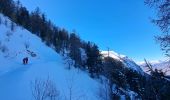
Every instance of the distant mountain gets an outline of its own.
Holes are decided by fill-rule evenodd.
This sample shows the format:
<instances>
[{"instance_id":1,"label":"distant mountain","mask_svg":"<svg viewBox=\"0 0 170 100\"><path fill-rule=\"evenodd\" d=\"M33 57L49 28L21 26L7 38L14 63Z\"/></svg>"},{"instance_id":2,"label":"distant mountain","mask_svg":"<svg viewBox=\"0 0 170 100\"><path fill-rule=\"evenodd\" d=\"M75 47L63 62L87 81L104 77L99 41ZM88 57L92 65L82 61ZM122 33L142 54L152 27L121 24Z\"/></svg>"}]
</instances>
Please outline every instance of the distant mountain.
<instances>
[{"instance_id":1,"label":"distant mountain","mask_svg":"<svg viewBox=\"0 0 170 100\"><path fill-rule=\"evenodd\" d=\"M140 66L133 61L133 60L124 55L120 54L117 53L113 51L108 51L110 52L106 51L101 51L101 53L103 56L104 57L108 57L108 56L120 61L123 62L123 63L126 67L136 71L139 73L143 75L144 73Z\"/></svg>"},{"instance_id":2,"label":"distant mountain","mask_svg":"<svg viewBox=\"0 0 170 100\"><path fill-rule=\"evenodd\" d=\"M166 74L169 75L170 75L170 61L166 61L159 60L155 61L149 61L155 70L156 69L160 70L161 69L165 72L166 70ZM146 66L145 62L139 62L138 65L140 65L143 70L148 73L147 70L148 70Z\"/></svg>"}]
</instances>

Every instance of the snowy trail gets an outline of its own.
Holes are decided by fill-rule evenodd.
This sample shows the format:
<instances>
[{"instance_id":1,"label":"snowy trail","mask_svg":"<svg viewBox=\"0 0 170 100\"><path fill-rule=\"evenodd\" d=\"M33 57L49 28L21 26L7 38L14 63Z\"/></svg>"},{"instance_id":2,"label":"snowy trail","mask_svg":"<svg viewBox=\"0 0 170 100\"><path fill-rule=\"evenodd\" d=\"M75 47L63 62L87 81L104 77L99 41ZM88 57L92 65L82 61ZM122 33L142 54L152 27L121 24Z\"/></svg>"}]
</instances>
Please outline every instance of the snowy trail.
<instances>
[{"instance_id":1,"label":"snowy trail","mask_svg":"<svg viewBox=\"0 0 170 100\"><path fill-rule=\"evenodd\" d=\"M26 100L26 98L29 100L31 99L28 99L25 94L23 96L23 92L25 92L29 93L28 88L29 81L25 75L28 71L29 72L32 67L36 67L32 64L25 65L21 64L17 64L13 66L17 66L17 68L11 70L4 74L0 76L0 89L1 89L0 91L1 95L0 93L0 98L5 98L5 100ZM4 91L1 91L2 90Z\"/></svg>"},{"instance_id":2,"label":"snowy trail","mask_svg":"<svg viewBox=\"0 0 170 100\"><path fill-rule=\"evenodd\" d=\"M0 98L5 98L5 100L30 100L32 99L31 94L31 87L30 85L31 81L34 81L34 79L41 78L45 79L48 77L53 80L56 84L57 88L60 90L61 94L61 96L67 95L68 93L68 89L69 81L73 81L74 83L74 87L73 85L75 96L75 98L79 96L76 95L86 95L87 92L88 94L88 96L86 96L87 100L91 100L92 99L96 100L94 95L96 91L95 91L98 86L98 83L91 79L90 79L88 75L87 75L83 72L75 70L71 70L71 71L64 69L63 64L58 62L48 61L50 62L43 63L39 63L27 65L17 65L21 67L19 67L0 76ZM73 80L69 80L73 78ZM90 93L91 91L91 95Z\"/></svg>"},{"instance_id":3,"label":"snowy trail","mask_svg":"<svg viewBox=\"0 0 170 100\"><path fill-rule=\"evenodd\" d=\"M32 64L24 65L18 64L20 65L14 65L16 66L20 66L18 67L17 68L10 71L0 76L0 98L5 98L5 100L29 100L31 99L30 97L31 93L30 82L34 80L34 78L39 77L44 77L40 74L42 74L42 71L48 70L44 67L42 67L49 64L47 63L41 63L39 64ZM43 72L45 77L49 72L47 71L46 71L48 73ZM40 66L41 68L42 66L41 71L37 70L37 68L38 70ZM23 94L23 92L25 92L28 94ZM45 70L42 70L43 69ZM4 91L1 91L2 90ZM29 96L29 99L28 98Z\"/></svg>"}]
</instances>

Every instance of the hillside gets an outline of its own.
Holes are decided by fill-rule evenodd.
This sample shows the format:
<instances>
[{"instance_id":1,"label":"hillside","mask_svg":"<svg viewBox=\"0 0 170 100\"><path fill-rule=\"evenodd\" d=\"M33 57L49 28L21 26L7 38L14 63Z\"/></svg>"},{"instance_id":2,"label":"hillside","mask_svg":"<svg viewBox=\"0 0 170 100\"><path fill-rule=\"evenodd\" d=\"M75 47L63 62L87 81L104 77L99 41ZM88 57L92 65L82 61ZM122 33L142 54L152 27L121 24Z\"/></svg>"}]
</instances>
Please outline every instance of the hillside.
<instances>
[{"instance_id":1,"label":"hillside","mask_svg":"<svg viewBox=\"0 0 170 100\"><path fill-rule=\"evenodd\" d=\"M71 85L72 89L72 97L75 100L79 98L79 100L98 100L96 94L100 84L95 80L91 79L87 74L79 70L75 69L67 70L67 65L64 63L63 58L52 49L46 46L41 40L41 39L21 27L17 26L14 23L15 28L12 32L10 28L11 23L12 22L2 15L0 15L1 20L2 24L0 24L0 64L0 98L3 100L28 100L32 99L32 96L30 82L35 80L36 79L47 79L48 77L52 80L53 80L56 85L62 99L68 99L70 95L69 94L70 89L69 88ZM28 65L23 65L21 60L25 57L29 57L29 61ZM35 58L32 54L36 55Z\"/></svg>"},{"instance_id":2,"label":"hillside","mask_svg":"<svg viewBox=\"0 0 170 100\"><path fill-rule=\"evenodd\" d=\"M86 41L81 38L75 30L71 32L66 29L56 25L38 8L31 12L18 1L8 0L2 0L0 4L0 74L0 99L5 100L75 100L169 100L170 86L170 82L166 76L161 71L151 70L152 74L148 74L143 71L140 66L127 56L119 54L113 51L100 51L98 45L90 41Z\"/></svg>"},{"instance_id":3,"label":"hillside","mask_svg":"<svg viewBox=\"0 0 170 100\"><path fill-rule=\"evenodd\" d=\"M71 98L74 100L97 100L101 99L101 89L107 93L108 89L106 88L107 82L103 76L99 79L92 79L86 71L81 71L80 69L76 69L72 65L71 70L68 69L68 65L64 59L65 57L61 56L60 54L56 53L56 51L51 48L46 46L46 44L42 42L40 38L21 27L16 25L15 23L10 21L7 17L5 17L0 13L0 18L1 22L0 27L1 34L0 35L0 66L1 64L0 71L0 98L7 100L28 100L33 99L32 91L32 87L31 83L37 80L45 80L49 79L53 81L59 93L59 100L63 100ZM133 70L143 75L143 71L130 59L124 56L120 56L116 53L111 53L114 59L120 60L124 65L125 67ZM127 95L133 100L138 94L128 89L126 90L120 87L119 89L120 93L116 94L123 100L125 99ZM24 65L22 61L25 56L29 58L28 64ZM113 83L113 94L116 90L117 85ZM105 52L101 52L102 55L105 56ZM11 30L11 24L14 27ZM106 84L101 84L105 82Z\"/></svg>"}]
</instances>

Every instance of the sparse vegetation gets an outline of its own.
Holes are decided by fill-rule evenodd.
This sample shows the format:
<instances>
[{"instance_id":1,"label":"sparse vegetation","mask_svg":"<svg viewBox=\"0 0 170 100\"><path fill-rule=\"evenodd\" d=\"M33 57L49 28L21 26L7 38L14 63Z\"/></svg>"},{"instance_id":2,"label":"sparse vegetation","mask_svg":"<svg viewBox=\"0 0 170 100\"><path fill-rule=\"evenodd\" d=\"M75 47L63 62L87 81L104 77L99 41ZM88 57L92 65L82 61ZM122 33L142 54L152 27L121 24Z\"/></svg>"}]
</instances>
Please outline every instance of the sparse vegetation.
<instances>
[{"instance_id":1,"label":"sparse vegetation","mask_svg":"<svg viewBox=\"0 0 170 100\"><path fill-rule=\"evenodd\" d=\"M53 81L48 78L45 80L37 79L32 82L31 83L32 97L33 95L34 100L59 100L60 93L57 89Z\"/></svg>"}]
</instances>

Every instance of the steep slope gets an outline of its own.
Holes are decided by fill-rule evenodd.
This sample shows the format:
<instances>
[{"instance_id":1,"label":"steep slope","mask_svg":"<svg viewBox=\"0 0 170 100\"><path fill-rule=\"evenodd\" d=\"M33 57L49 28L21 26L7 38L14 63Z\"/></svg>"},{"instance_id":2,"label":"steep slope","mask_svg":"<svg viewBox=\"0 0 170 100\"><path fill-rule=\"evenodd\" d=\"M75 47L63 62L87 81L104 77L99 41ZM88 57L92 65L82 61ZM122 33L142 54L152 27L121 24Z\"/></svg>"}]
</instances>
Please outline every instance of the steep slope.
<instances>
[{"instance_id":1,"label":"steep slope","mask_svg":"<svg viewBox=\"0 0 170 100\"><path fill-rule=\"evenodd\" d=\"M138 72L138 73L143 75L144 73L142 69L141 69L139 65L138 65L131 59L124 55L119 54L113 51L109 51L109 57L111 57L122 62L125 66L126 67ZM101 51L101 54L104 56L102 57L107 57L108 55L108 51Z\"/></svg>"},{"instance_id":2,"label":"steep slope","mask_svg":"<svg viewBox=\"0 0 170 100\"><path fill-rule=\"evenodd\" d=\"M45 79L49 77L49 78L55 82L56 86L60 93L60 100L67 99L70 97L70 86L71 88L71 96L73 100L79 99L80 100L98 100L96 94L100 85L99 82L96 81L92 79L85 73L79 70L73 68L70 70L66 69L67 65L64 63L63 58L52 49L48 47L43 43L42 43L41 39L36 36L32 34L28 31L14 24L13 24L15 28L12 32L11 29L12 22L7 18L2 15L0 15L0 19L2 24L0 24L0 99L3 100L30 100L34 97L32 97L30 82L35 80L36 79ZM29 57L29 61L28 65L23 65L21 60L25 57Z\"/></svg>"}]
</instances>

